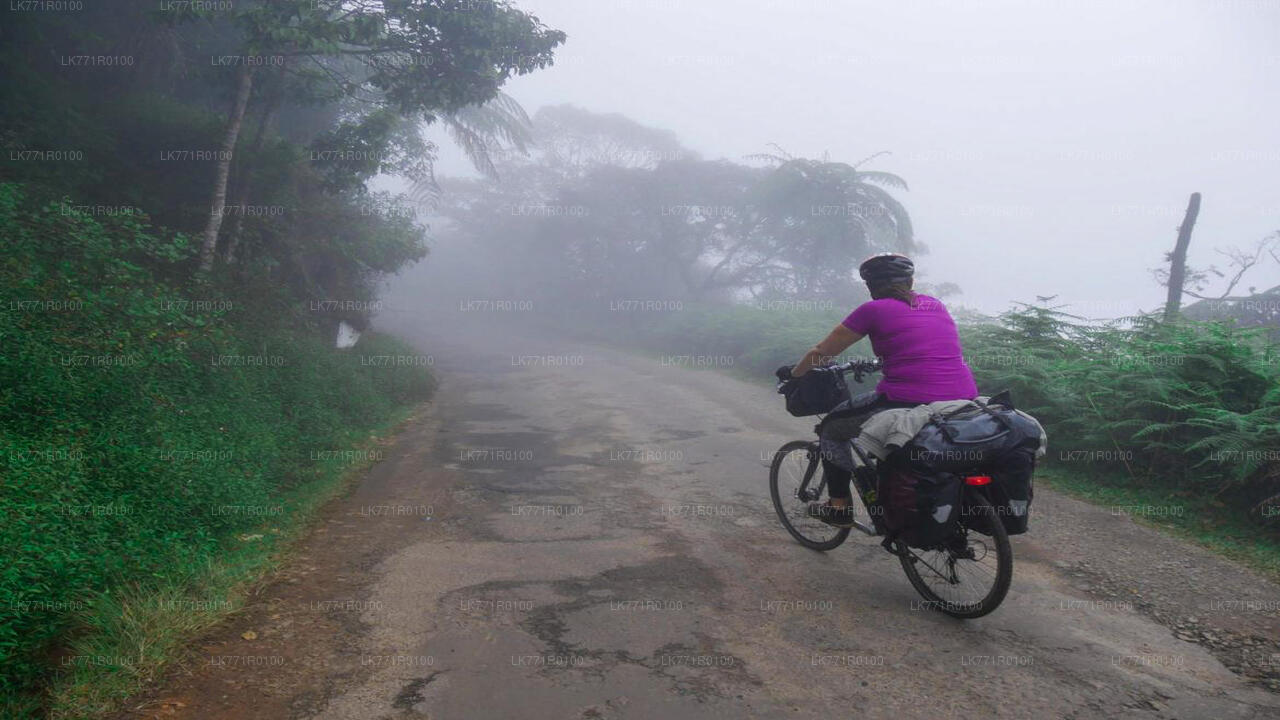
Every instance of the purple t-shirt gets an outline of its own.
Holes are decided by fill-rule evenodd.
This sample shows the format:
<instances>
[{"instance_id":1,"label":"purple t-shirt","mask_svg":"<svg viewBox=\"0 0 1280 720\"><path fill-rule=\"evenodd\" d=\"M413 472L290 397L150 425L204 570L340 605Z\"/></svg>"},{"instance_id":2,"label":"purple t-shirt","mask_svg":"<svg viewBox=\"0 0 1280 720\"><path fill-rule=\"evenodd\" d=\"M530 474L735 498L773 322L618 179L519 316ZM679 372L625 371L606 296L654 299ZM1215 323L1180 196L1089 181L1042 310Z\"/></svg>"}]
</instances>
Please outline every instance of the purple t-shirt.
<instances>
[{"instance_id":1,"label":"purple t-shirt","mask_svg":"<svg viewBox=\"0 0 1280 720\"><path fill-rule=\"evenodd\" d=\"M870 338L874 354L883 360L883 377L876 389L892 401L920 403L973 398L977 396L977 389L970 369L964 361L956 325L941 301L931 297L917 294L914 306L893 298L884 298L867 302L855 309L842 323L846 328Z\"/></svg>"}]
</instances>

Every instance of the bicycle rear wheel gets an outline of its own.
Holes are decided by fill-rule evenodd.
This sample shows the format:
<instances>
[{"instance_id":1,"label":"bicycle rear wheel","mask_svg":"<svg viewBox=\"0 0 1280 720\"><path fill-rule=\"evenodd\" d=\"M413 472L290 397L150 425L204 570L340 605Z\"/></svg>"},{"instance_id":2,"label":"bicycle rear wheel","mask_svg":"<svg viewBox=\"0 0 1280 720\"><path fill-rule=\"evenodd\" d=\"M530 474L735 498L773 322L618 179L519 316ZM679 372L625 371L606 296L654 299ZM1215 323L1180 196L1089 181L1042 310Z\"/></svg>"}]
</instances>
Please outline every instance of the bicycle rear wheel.
<instances>
[{"instance_id":1,"label":"bicycle rear wheel","mask_svg":"<svg viewBox=\"0 0 1280 720\"><path fill-rule=\"evenodd\" d=\"M961 527L943 549L917 550L904 548L899 558L905 573L913 586L932 608L954 617L968 619L984 616L997 608L1006 596L1011 582L1013 557L1007 533L994 508L984 496L974 493L966 511L985 516L992 535L988 537Z\"/></svg>"},{"instance_id":2,"label":"bicycle rear wheel","mask_svg":"<svg viewBox=\"0 0 1280 720\"><path fill-rule=\"evenodd\" d=\"M833 549L845 541L850 533L850 528L837 528L809 516L805 512L808 503L825 499L825 486L822 479L816 442L797 440L785 444L775 453L770 470L770 491L773 504L783 526L801 544L811 549L825 551Z\"/></svg>"}]
</instances>

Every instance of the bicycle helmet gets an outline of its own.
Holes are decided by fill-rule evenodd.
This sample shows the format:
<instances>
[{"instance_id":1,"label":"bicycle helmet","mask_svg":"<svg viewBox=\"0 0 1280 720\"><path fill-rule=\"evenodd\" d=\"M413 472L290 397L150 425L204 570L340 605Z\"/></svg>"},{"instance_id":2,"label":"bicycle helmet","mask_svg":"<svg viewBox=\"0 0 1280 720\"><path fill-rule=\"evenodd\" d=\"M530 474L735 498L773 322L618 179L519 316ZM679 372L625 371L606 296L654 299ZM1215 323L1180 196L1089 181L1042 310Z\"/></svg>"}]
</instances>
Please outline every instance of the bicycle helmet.
<instances>
[{"instance_id":1,"label":"bicycle helmet","mask_svg":"<svg viewBox=\"0 0 1280 720\"><path fill-rule=\"evenodd\" d=\"M887 252L873 255L865 260L860 266L859 275L870 288L909 282L912 280L914 272L914 262L903 254Z\"/></svg>"}]
</instances>

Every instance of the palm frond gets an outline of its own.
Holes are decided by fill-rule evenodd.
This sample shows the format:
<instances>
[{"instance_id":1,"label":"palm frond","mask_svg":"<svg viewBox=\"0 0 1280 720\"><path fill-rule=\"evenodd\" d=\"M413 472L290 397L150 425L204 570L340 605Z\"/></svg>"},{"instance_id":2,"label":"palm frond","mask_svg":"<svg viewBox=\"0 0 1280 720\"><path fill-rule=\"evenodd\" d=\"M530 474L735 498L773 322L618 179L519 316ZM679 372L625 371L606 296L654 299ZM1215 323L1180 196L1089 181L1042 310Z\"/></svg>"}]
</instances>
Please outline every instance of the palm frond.
<instances>
[{"instance_id":1,"label":"palm frond","mask_svg":"<svg viewBox=\"0 0 1280 720\"><path fill-rule=\"evenodd\" d=\"M775 143L768 143L768 146L774 149L775 153L759 153L744 155L743 159L764 162L774 165L783 165L796 159L796 158Z\"/></svg>"},{"instance_id":2,"label":"palm frond","mask_svg":"<svg viewBox=\"0 0 1280 720\"><path fill-rule=\"evenodd\" d=\"M465 107L455 112L442 115L442 119L455 143L462 149L477 170L487 177L495 179L499 176L492 157L493 152L505 145L523 154L533 142L532 124L526 112L518 102L504 93L499 93L496 97L484 104Z\"/></svg>"},{"instance_id":3,"label":"palm frond","mask_svg":"<svg viewBox=\"0 0 1280 720\"><path fill-rule=\"evenodd\" d=\"M904 190L909 190L907 183L904 179L897 175L892 173L881 171L857 171L858 177L861 181L875 183Z\"/></svg>"},{"instance_id":4,"label":"palm frond","mask_svg":"<svg viewBox=\"0 0 1280 720\"><path fill-rule=\"evenodd\" d=\"M866 157L851 166L855 169L875 158L884 155L892 154L891 151L880 151Z\"/></svg>"},{"instance_id":5,"label":"palm frond","mask_svg":"<svg viewBox=\"0 0 1280 720\"><path fill-rule=\"evenodd\" d=\"M896 233L896 238L903 248L907 250L913 249L914 233L909 213L899 201L886 191L874 185L861 185L858 191L869 196L887 210L887 216L892 219Z\"/></svg>"}]
</instances>

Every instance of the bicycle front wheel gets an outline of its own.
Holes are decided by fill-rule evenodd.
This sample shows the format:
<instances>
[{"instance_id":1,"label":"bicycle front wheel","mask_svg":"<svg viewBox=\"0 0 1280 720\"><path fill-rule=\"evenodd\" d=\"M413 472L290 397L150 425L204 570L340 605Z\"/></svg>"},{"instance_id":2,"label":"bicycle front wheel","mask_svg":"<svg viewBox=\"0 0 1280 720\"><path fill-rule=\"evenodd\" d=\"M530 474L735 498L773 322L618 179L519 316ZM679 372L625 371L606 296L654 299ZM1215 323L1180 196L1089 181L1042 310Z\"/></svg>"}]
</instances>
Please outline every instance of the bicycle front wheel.
<instances>
[{"instance_id":1,"label":"bicycle front wheel","mask_svg":"<svg viewBox=\"0 0 1280 720\"><path fill-rule=\"evenodd\" d=\"M770 470L770 493L777 514L783 526L802 545L813 550L826 551L837 547L846 540L850 532L850 528L838 528L806 515L808 502L825 500L825 486L822 479L816 442L797 440L785 444L775 453Z\"/></svg>"}]
</instances>

